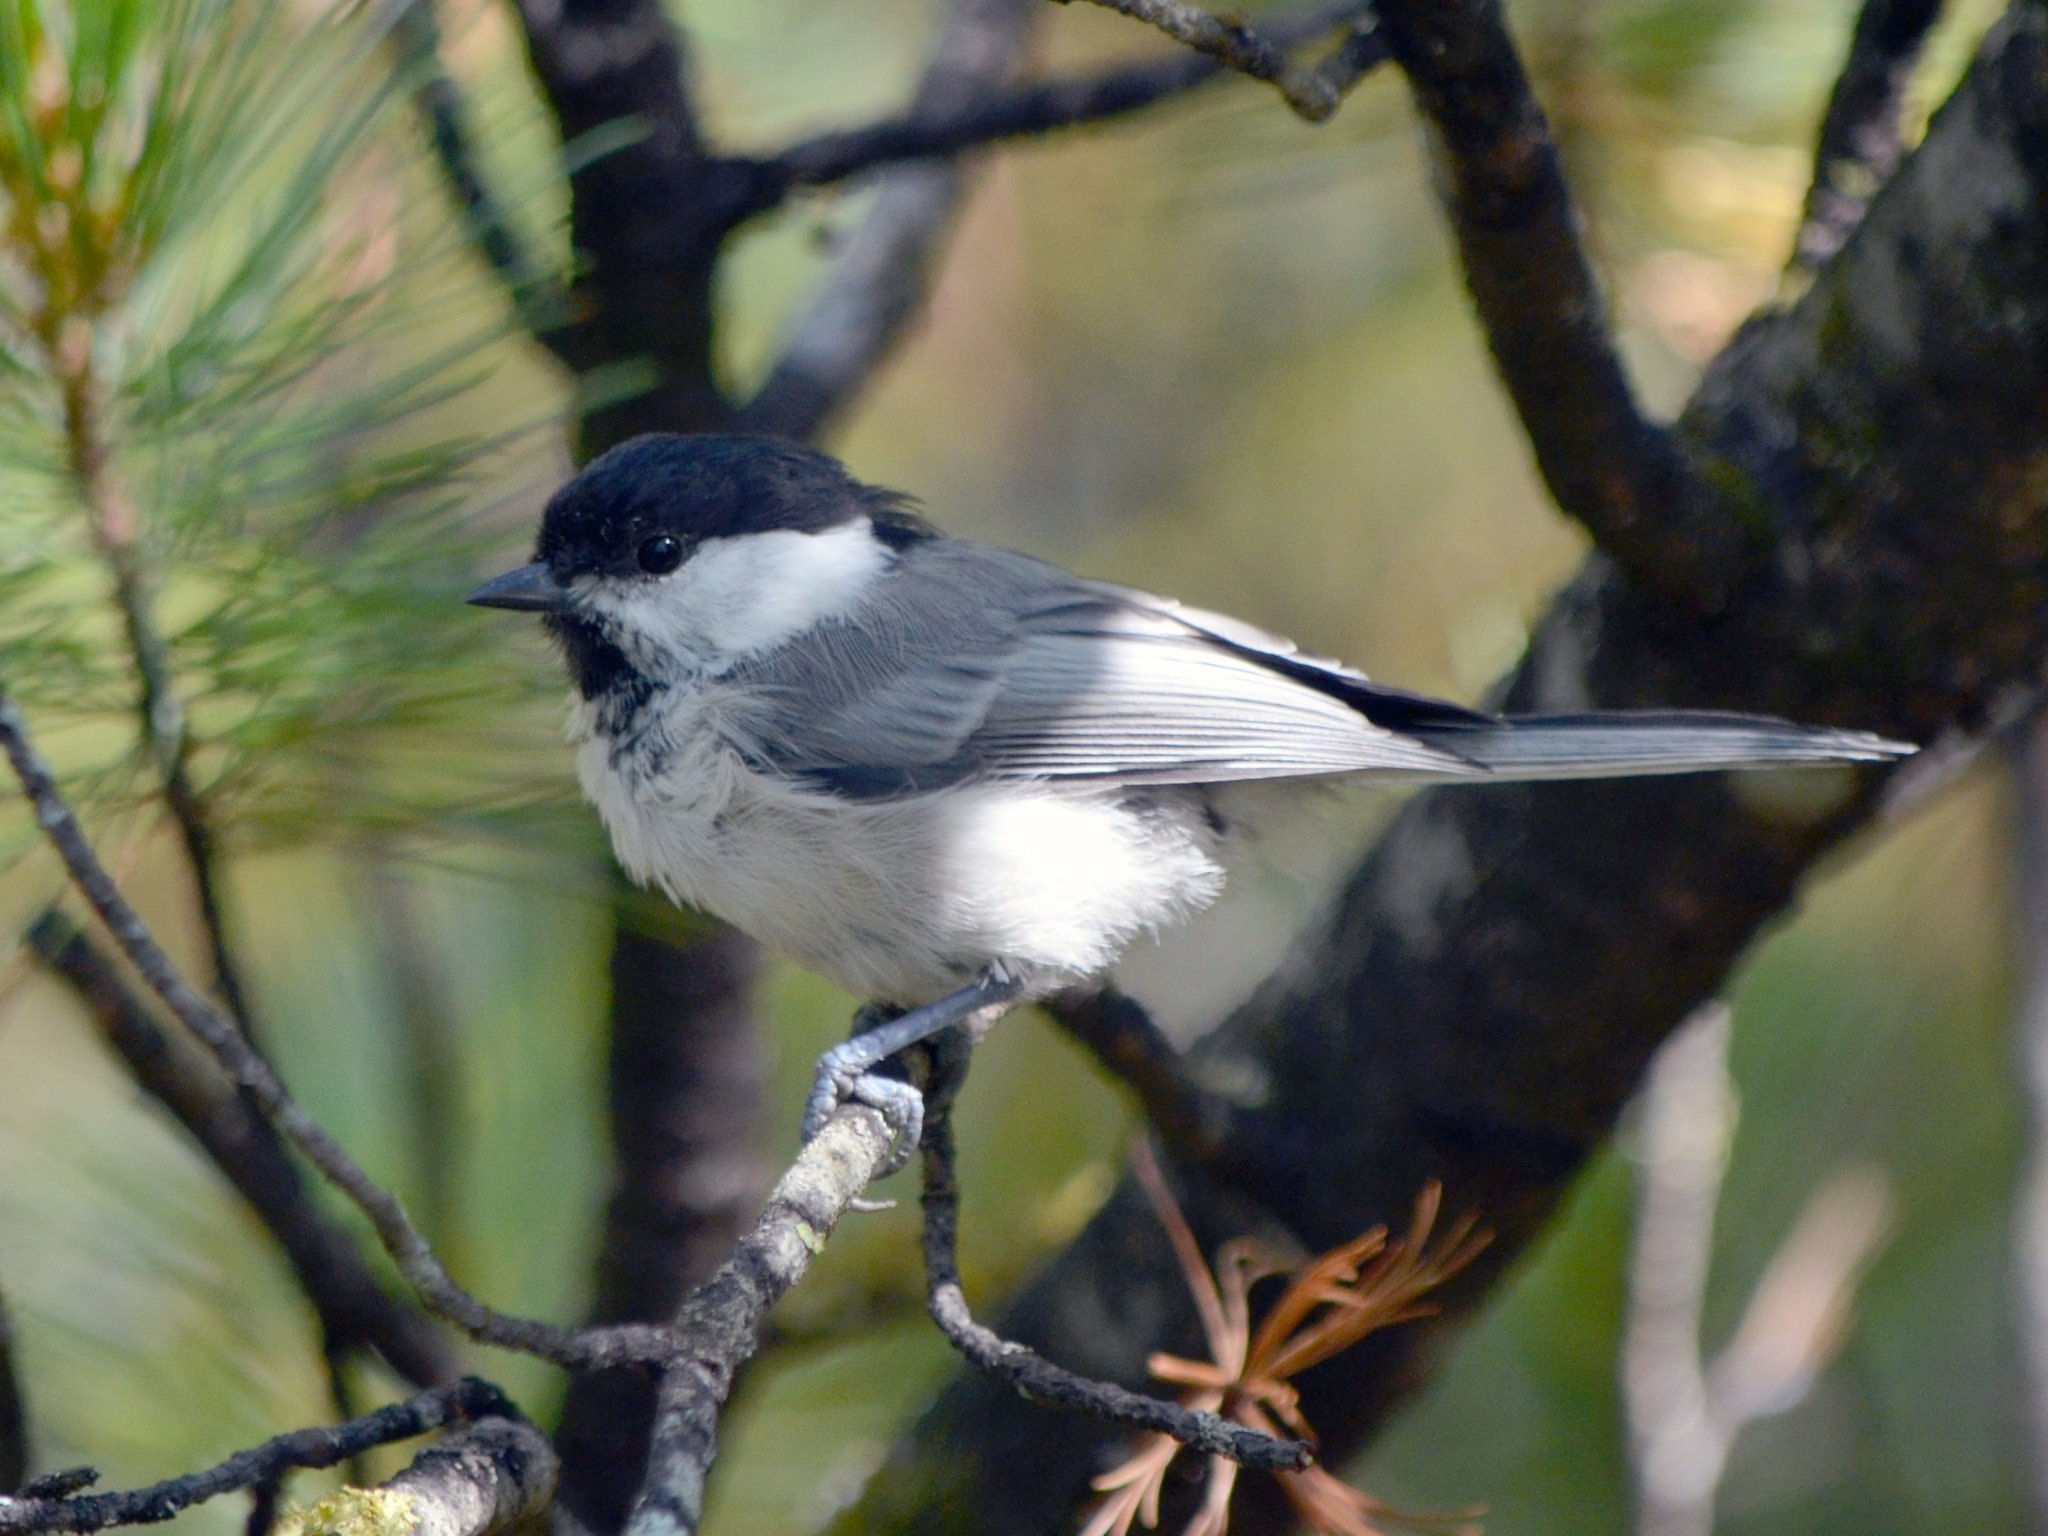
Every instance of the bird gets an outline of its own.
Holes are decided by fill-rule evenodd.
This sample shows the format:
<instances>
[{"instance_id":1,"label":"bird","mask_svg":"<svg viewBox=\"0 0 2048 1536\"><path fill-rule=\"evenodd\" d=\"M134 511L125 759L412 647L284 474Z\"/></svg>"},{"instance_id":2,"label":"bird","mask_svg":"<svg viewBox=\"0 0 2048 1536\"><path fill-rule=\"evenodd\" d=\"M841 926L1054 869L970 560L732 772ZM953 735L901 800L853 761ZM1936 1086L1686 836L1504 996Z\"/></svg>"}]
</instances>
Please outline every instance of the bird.
<instances>
[{"instance_id":1,"label":"bird","mask_svg":"<svg viewBox=\"0 0 2048 1536\"><path fill-rule=\"evenodd\" d=\"M1503 716L1392 687L1235 619L937 530L906 495L862 482L831 455L781 440L730 434L644 434L596 457L547 501L532 561L475 588L470 604L541 614L568 667L577 775L631 878L725 921L873 1004L878 1022L821 1057L803 1121L806 1141L849 1098L883 1108L899 1131L890 1166L915 1148L923 1107L914 1087L873 1070L896 1052L958 1024L979 1031L1012 1006L1097 977L1130 944L1212 904L1252 824L1269 808L1346 779L1470 784L1889 761L1915 749L1871 734L1745 714L1686 711Z\"/></svg>"}]
</instances>

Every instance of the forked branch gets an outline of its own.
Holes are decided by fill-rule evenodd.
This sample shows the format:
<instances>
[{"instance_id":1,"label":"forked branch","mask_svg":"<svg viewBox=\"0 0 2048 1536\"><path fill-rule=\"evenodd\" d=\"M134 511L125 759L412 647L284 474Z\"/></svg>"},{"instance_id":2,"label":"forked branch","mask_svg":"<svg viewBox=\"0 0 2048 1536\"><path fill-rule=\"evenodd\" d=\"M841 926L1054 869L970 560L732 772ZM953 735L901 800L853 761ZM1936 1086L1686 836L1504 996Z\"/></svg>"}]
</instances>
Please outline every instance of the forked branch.
<instances>
[{"instance_id":1,"label":"forked branch","mask_svg":"<svg viewBox=\"0 0 2048 1536\"><path fill-rule=\"evenodd\" d=\"M539 1356L568 1367L587 1368L661 1356L664 1343L659 1329L629 1328L572 1331L498 1313L457 1284L393 1195L375 1183L347 1151L294 1100L274 1070L223 1011L187 982L100 862L47 765L36 750L13 700L0 688L0 744L24 788L39 825L80 890L148 986L250 1096L272 1125L368 1218L381 1243L429 1309L479 1341Z\"/></svg>"},{"instance_id":2,"label":"forked branch","mask_svg":"<svg viewBox=\"0 0 2048 1536\"><path fill-rule=\"evenodd\" d=\"M103 1493L38 1493L34 1485L21 1496L0 1496L0 1533L93 1532L114 1526L165 1522L186 1509L224 1494L273 1484L290 1469L334 1467L371 1449L418 1436L450 1424L492 1420L521 1430L520 1446L545 1445L497 1387L472 1376L334 1426L298 1429L237 1453L213 1467L134 1490ZM95 1477L88 1469L49 1483L90 1486Z\"/></svg>"},{"instance_id":3,"label":"forked branch","mask_svg":"<svg viewBox=\"0 0 2048 1536\"><path fill-rule=\"evenodd\" d=\"M1743 533L1710 495L1670 433L1644 416L1611 336L1606 303L1578 235L1579 224L1554 138L1533 93L1497 0L1381 0L1380 26L1441 146L1448 207L1467 281L1494 356L1552 496L1631 577L1659 596L1694 610L1715 607L1744 549Z\"/></svg>"}]
</instances>

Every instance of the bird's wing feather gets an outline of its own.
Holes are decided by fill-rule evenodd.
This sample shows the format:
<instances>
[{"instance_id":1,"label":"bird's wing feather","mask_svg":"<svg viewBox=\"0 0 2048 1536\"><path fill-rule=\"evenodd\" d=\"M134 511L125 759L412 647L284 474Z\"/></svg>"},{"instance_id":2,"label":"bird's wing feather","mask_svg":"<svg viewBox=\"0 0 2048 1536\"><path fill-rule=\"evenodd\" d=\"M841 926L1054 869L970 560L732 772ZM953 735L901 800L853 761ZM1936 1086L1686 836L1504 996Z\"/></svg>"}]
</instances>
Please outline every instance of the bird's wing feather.
<instances>
[{"instance_id":1,"label":"bird's wing feather","mask_svg":"<svg viewBox=\"0 0 2048 1536\"><path fill-rule=\"evenodd\" d=\"M777 767L852 795L883 795L983 778L1085 779L1106 783L1197 783L1373 771L1421 778L1485 773L1478 765L1367 719L1353 695L1376 690L1359 674L1298 657L1288 643L1231 621L1138 593L1081 580L1029 558L963 540L916 546L866 601L845 617L746 665L733 679L769 704L760 734L763 754ZM804 707L775 708L778 696Z\"/></svg>"}]
</instances>

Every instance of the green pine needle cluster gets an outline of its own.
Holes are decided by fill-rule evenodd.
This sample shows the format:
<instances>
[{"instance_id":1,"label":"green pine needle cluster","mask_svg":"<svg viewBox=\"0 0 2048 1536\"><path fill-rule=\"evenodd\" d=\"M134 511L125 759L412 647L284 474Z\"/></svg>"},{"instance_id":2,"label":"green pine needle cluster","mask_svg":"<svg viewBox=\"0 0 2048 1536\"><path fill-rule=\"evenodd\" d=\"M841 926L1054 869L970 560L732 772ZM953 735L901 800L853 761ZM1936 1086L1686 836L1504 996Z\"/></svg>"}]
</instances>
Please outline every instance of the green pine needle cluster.
<instances>
[{"instance_id":1,"label":"green pine needle cluster","mask_svg":"<svg viewBox=\"0 0 2048 1536\"><path fill-rule=\"evenodd\" d=\"M403 74L384 34L389 6L284 4L284 0L0 0L0 679L23 703L80 794L98 811L148 805L181 777L213 827L246 843L404 831L521 808L559 795L557 753L511 750L553 724L500 659L507 633L458 601L481 571L477 462L500 444L437 427L479 373L478 352L504 332L463 277L458 225L420 159Z\"/></svg>"}]
</instances>

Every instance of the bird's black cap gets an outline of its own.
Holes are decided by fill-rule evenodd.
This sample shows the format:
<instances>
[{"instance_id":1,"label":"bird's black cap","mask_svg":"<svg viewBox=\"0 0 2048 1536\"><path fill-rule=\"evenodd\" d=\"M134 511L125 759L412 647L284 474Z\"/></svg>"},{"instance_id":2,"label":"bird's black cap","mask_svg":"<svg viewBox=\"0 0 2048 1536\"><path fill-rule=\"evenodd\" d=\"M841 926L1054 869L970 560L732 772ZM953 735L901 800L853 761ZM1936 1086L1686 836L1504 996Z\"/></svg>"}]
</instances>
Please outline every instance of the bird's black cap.
<instances>
[{"instance_id":1,"label":"bird's black cap","mask_svg":"<svg viewBox=\"0 0 2048 1536\"><path fill-rule=\"evenodd\" d=\"M703 541L777 530L820 532L867 515L885 540L899 544L931 533L909 510L906 497L861 483L829 455L783 441L738 435L649 434L634 438L597 458L558 491L547 505L535 558L563 583L581 575L640 575L639 549L651 537L667 534L680 542L684 559Z\"/></svg>"}]
</instances>

